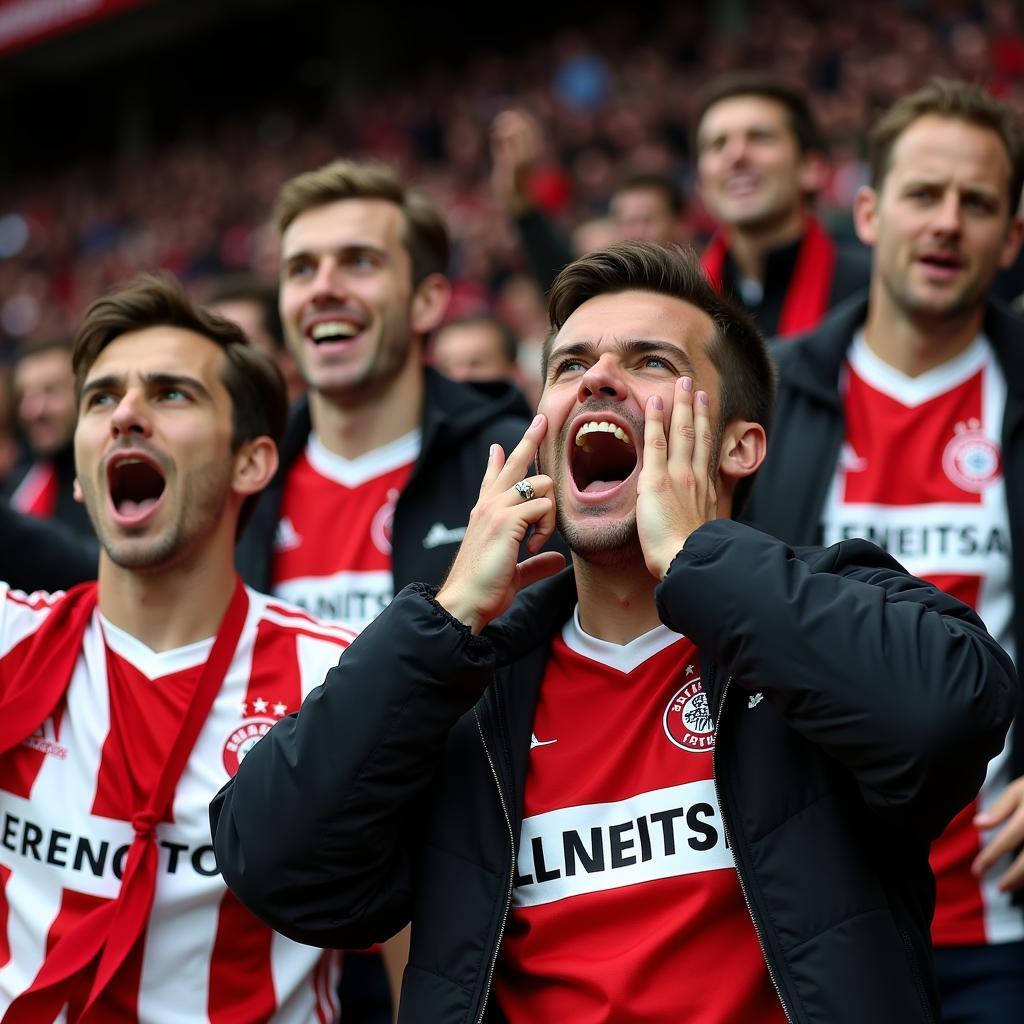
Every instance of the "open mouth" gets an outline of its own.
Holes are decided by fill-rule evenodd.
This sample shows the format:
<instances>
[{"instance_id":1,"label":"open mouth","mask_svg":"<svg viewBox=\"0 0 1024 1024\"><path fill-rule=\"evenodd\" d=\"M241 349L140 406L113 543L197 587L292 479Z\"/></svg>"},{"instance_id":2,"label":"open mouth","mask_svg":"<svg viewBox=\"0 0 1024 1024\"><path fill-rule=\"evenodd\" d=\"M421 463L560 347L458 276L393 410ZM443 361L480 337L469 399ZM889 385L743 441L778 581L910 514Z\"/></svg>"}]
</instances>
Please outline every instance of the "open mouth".
<instances>
[{"instance_id":1,"label":"open mouth","mask_svg":"<svg viewBox=\"0 0 1024 1024\"><path fill-rule=\"evenodd\" d=\"M123 520L139 520L148 514L160 500L165 490L165 479L158 466L148 460L129 455L112 459L108 467L108 480L111 502L116 513Z\"/></svg>"},{"instance_id":2,"label":"open mouth","mask_svg":"<svg viewBox=\"0 0 1024 1024\"><path fill-rule=\"evenodd\" d=\"M962 261L955 254L939 253L929 253L919 256L920 262L929 268L945 272L954 272L960 269L962 265Z\"/></svg>"},{"instance_id":3,"label":"open mouth","mask_svg":"<svg viewBox=\"0 0 1024 1024\"><path fill-rule=\"evenodd\" d=\"M581 494L596 494L610 491L627 479L637 467L637 451L630 437L622 427L609 421L589 421L580 426L575 436L570 456L570 468L574 484Z\"/></svg>"},{"instance_id":4,"label":"open mouth","mask_svg":"<svg viewBox=\"0 0 1024 1024\"><path fill-rule=\"evenodd\" d=\"M314 324L307 330L307 337L316 345L344 342L348 341L357 335L362 331L362 326L351 321L339 319L335 320L320 321Z\"/></svg>"}]
</instances>

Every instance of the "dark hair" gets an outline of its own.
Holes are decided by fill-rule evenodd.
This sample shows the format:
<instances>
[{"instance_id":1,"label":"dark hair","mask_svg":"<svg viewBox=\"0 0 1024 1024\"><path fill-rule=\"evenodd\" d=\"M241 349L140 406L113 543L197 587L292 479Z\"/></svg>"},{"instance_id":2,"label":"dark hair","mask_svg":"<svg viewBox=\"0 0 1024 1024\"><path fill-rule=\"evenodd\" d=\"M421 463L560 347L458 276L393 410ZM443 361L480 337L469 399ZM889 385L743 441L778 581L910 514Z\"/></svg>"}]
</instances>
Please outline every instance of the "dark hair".
<instances>
[{"instance_id":1,"label":"dark hair","mask_svg":"<svg viewBox=\"0 0 1024 1024\"><path fill-rule=\"evenodd\" d=\"M432 203L420 193L404 185L394 168L386 164L373 162L360 163L349 160L337 160L318 169L303 173L287 181L280 191L274 209L274 217L281 234L300 215L308 210L346 199L382 199L393 203L401 209L406 221L403 240L411 256L413 286L417 285L432 273L446 274L450 257L450 240L444 219Z\"/></svg>"},{"instance_id":2,"label":"dark hair","mask_svg":"<svg viewBox=\"0 0 1024 1024\"><path fill-rule=\"evenodd\" d=\"M498 317L488 313L478 313L465 315L448 320L435 329L432 344L436 343L438 337L449 327L487 326L492 328L499 337L503 353L508 362L513 363L517 362L519 345L518 338L507 323Z\"/></svg>"},{"instance_id":3,"label":"dark hair","mask_svg":"<svg viewBox=\"0 0 1024 1024\"><path fill-rule=\"evenodd\" d=\"M648 190L660 192L664 198L667 206L674 215L681 216L684 211L686 203L683 189L678 181L670 175L653 172L638 172L630 174L619 181L614 191L615 195L632 191Z\"/></svg>"},{"instance_id":4,"label":"dark hair","mask_svg":"<svg viewBox=\"0 0 1024 1024\"><path fill-rule=\"evenodd\" d=\"M1024 149L1017 117L1010 108L979 86L958 80L936 77L923 87L900 98L876 121L869 133L869 161L871 185L876 191L880 189L891 166L892 151L900 136L917 120L928 115L964 122L992 131L998 136L1006 152L1010 166L1008 192L1010 216L1016 212L1024 185Z\"/></svg>"},{"instance_id":5,"label":"dark hair","mask_svg":"<svg viewBox=\"0 0 1024 1024\"><path fill-rule=\"evenodd\" d=\"M758 423L768 432L777 388L775 367L763 338L747 312L711 287L695 252L678 246L633 241L617 243L574 260L559 273L551 287L549 301L550 330L542 349L542 370L545 380L551 348L556 335L574 311L594 296L637 290L667 295L683 300L709 315L715 332L707 352L721 379L720 419L723 426L738 418ZM754 476L739 481L734 497L734 515L743 506Z\"/></svg>"},{"instance_id":6,"label":"dark hair","mask_svg":"<svg viewBox=\"0 0 1024 1024\"><path fill-rule=\"evenodd\" d=\"M251 275L239 274L214 280L204 301L204 305L211 306L239 302L250 302L258 305L263 326L277 350L284 350L285 340L279 310L277 285L268 284Z\"/></svg>"},{"instance_id":7,"label":"dark hair","mask_svg":"<svg viewBox=\"0 0 1024 1024\"><path fill-rule=\"evenodd\" d=\"M766 73L757 71L740 71L721 76L709 83L701 93L698 102L694 132L699 132L700 124L710 108L721 101L735 97L752 96L773 100L785 108L789 123L801 153L814 152L827 153L827 146L816 121L805 93ZM699 151L699 146L695 144L695 151Z\"/></svg>"},{"instance_id":8,"label":"dark hair","mask_svg":"<svg viewBox=\"0 0 1024 1024\"><path fill-rule=\"evenodd\" d=\"M287 417L287 403L284 378L275 363L249 343L241 329L228 319L192 303L180 283L169 274L140 274L125 287L92 303L75 335L72 362L79 400L87 374L101 352L112 342L124 334L160 326L170 326L192 331L217 344L226 356L221 379L232 400L232 450L236 451L244 442L266 435L276 443L281 442ZM239 519L239 532L248 520L258 496L253 494L244 502Z\"/></svg>"}]
</instances>

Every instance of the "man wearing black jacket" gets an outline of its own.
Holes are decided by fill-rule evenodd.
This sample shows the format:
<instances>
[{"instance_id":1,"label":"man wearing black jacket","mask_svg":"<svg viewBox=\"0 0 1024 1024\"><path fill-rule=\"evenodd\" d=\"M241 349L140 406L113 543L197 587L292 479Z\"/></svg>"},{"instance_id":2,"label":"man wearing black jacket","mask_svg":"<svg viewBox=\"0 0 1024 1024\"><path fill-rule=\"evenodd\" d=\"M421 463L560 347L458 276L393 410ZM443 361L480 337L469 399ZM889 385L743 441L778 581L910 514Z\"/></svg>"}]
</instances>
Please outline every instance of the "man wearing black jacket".
<instances>
[{"instance_id":1,"label":"man wearing black jacket","mask_svg":"<svg viewBox=\"0 0 1024 1024\"><path fill-rule=\"evenodd\" d=\"M280 473L265 494L237 550L240 570L251 585L302 604L318 617L363 625L385 606L395 591L412 580L440 581L461 539L491 441L509 442L521 435L530 412L517 389L497 383L489 390L457 384L424 367L425 338L443 319L450 292L447 271L450 243L442 216L423 196L405 186L388 166L338 161L287 181L279 194L275 215L282 238L280 306L287 343L309 386L309 399L296 405L282 447Z\"/></svg>"},{"instance_id":2,"label":"man wearing black jacket","mask_svg":"<svg viewBox=\"0 0 1024 1024\"><path fill-rule=\"evenodd\" d=\"M845 305L808 336L777 348L781 385L771 451L744 518L790 543L830 542L857 535L878 542L911 570L974 606L995 638L1017 659L1024 648L1024 359L1020 351L1024 323L988 298L997 270L1012 263L1020 246L1021 222L1015 212L1024 174L1024 153L1014 114L979 88L940 80L898 101L872 130L872 186L861 191L856 208L857 229L875 251L870 298ZM1007 748L990 764L984 787L932 847L938 899L932 932L945 1021L989 1024L1024 1019L1024 909L1014 895L1024 888L1024 731L1015 724Z\"/></svg>"},{"instance_id":3,"label":"man wearing black jacket","mask_svg":"<svg viewBox=\"0 0 1024 1024\"><path fill-rule=\"evenodd\" d=\"M255 746L211 807L218 861L228 885L259 915L293 938L324 945L370 942L413 920L412 951L403 981L400 1020L473 1022L614 1019L903 1024L936 1019L928 929L932 903L927 844L975 791L1008 726L1013 698L1012 665L969 608L907 574L879 549L862 541L802 552L729 519L762 461L773 390L768 353L748 317L711 290L698 266L681 251L624 242L575 261L554 284L541 411L509 457L494 444L465 539L443 587L410 586L363 632L297 716L280 722ZM542 546L557 524L573 552L573 569ZM532 557L517 562L523 539Z\"/></svg>"}]
</instances>

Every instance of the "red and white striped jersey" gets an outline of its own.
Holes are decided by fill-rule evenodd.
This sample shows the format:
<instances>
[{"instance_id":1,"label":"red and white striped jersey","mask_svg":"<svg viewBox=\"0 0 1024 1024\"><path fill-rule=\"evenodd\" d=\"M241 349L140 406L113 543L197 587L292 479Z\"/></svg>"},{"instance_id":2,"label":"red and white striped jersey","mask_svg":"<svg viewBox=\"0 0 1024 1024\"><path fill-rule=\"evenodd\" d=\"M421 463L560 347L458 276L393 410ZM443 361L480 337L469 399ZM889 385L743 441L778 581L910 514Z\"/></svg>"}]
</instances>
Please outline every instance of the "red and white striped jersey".
<instances>
[{"instance_id":1,"label":"red and white striped jersey","mask_svg":"<svg viewBox=\"0 0 1024 1024\"><path fill-rule=\"evenodd\" d=\"M306 450L292 466L286 481L276 536L272 572L272 592L322 620L341 621L359 629L373 619L393 598L391 530L396 503L409 478L421 445L421 432L417 430L387 445L350 461L327 450L315 435L311 435Z\"/></svg>"},{"instance_id":2,"label":"red and white striped jersey","mask_svg":"<svg viewBox=\"0 0 1024 1024\"><path fill-rule=\"evenodd\" d=\"M626 1020L658 1024L719 1024L723 1021L783 1022L785 1018L745 904L724 828L712 775L715 735L693 643L662 625L622 647L587 636L574 616L553 644L535 712L512 904L494 983L496 997L509 1024L564 1021L582 1024Z\"/></svg>"},{"instance_id":3,"label":"red and white striped jersey","mask_svg":"<svg viewBox=\"0 0 1024 1024\"><path fill-rule=\"evenodd\" d=\"M987 340L982 337L955 359L911 379L881 360L868 347L862 332L853 341L841 384L847 434L823 516L825 544L856 536L867 538L888 551L913 574L930 581L977 610L993 637L1013 656L1012 618L1013 612L1010 535L1000 441L1007 386ZM938 888L932 940L938 945L973 945L1024 939L1024 913L994 886L1007 861L977 880L970 872L971 862L992 833L978 832L971 819L994 800L1009 781L1008 746L991 763L978 798L962 811L932 847L931 861Z\"/></svg>"},{"instance_id":4,"label":"red and white striped jersey","mask_svg":"<svg viewBox=\"0 0 1024 1024\"><path fill-rule=\"evenodd\" d=\"M209 824L209 801L234 773L248 749L280 718L297 710L304 696L322 681L354 634L347 629L320 624L296 608L247 589L250 609L230 668L177 786L170 817L156 826L160 859L154 904L145 938L103 997L104 1019L152 1024L274 1022L278 1024L324 1024L337 1018L338 955L292 942L256 920L224 886L216 865ZM157 653L94 612L89 624L66 696L39 731L0 759L0 1015L32 982L52 941L100 902L116 897L133 833L129 818L145 803L175 737L181 714L213 645L212 639ZM0 583L0 697L26 653L28 641L62 595L16 593ZM266 808L266 828L274 829L274 807Z\"/></svg>"},{"instance_id":5,"label":"red and white striped jersey","mask_svg":"<svg viewBox=\"0 0 1024 1024\"><path fill-rule=\"evenodd\" d=\"M56 467L50 460L38 460L32 465L10 497L9 502L12 508L25 514L44 519L52 517L56 507L58 492L58 479Z\"/></svg>"}]
</instances>

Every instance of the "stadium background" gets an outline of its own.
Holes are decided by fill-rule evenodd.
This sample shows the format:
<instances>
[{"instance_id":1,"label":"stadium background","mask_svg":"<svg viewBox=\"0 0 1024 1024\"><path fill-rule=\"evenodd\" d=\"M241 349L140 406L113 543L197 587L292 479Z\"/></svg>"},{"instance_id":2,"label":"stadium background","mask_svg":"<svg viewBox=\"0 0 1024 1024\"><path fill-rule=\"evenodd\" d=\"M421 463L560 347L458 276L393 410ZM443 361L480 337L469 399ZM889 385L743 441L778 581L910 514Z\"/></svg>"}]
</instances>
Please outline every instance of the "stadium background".
<instances>
[{"instance_id":1,"label":"stadium background","mask_svg":"<svg viewBox=\"0 0 1024 1024\"><path fill-rule=\"evenodd\" d=\"M689 139L694 94L709 75L732 68L766 67L810 89L835 159L831 181L820 201L823 216L840 232L847 231L849 199L863 179L863 131L877 110L936 71L982 81L1017 107L1024 107L1024 50L1019 5L1009 0L862 3L844 6L795 0L629 5L594 2L583 8L525 2L505 7L347 4L301 0L0 0L0 352L9 359L17 345L69 330L88 301L141 268L166 267L193 285L224 271L251 269L272 281L276 268L275 240L264 222L277 188L290 175L341 154L381 157L396 163L438 201L450 218L455 241L453 313L493 307L524 336L540 329L541 304L525 280L516 236L494 202L488 179L487 129L495 113L510 104L526 104L549 127L550 157L533 180L538 202L568 227L604 209L614 179L625 170L668 169L688 187L692 180ZM690 217L697 236L708 226L695 199Z\"/></svg>"}]
</instances>

